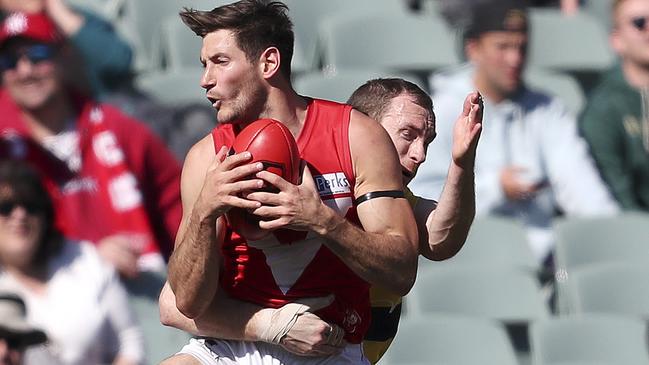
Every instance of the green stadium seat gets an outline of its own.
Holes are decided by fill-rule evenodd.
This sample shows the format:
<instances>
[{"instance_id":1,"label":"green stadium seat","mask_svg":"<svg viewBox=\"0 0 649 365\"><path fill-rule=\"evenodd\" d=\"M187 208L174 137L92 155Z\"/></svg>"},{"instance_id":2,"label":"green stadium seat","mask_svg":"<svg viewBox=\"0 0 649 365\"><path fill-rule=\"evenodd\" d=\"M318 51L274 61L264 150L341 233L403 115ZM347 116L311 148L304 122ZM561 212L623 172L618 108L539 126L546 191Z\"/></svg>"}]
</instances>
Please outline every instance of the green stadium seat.
<instances>
[{"instance_id":1,"label":"green stadium seat","mask_svg":"<svg viewBox=\"0 0 649 365\"><path fill-rule=\"evenodd\" d=\"M573 270L566 284L566 293L569 297L567 301L570 313L606 313L632 316L649 321L649 269L644 265L633 265L625 263L603 263L588 266Z\"/></svg>"},{"instance_id":2,"label":"green stadium seat","mask_svg":"<svg viewBox=\"0 0 649 365\"><path fill-rule=\"evenodd\" d=\"M379 364L403 365L408 364L471 365L482 364L505 365L517 365L516 357L503 327L496 323L483 319L454 316L425 316L409 318L402 320L396 337L385 355L385 360L381 360Z\"/></svg>"},{"instance_id":3,"label":"green stadium seat","mask_svg":"<svg viewBox=\"0 0 649 365\"><path fill-rule=\"evenodd\" d=\"M321 23L319 43L323 56L325 70L341 68L360 68L367 67L425 74L458 64L459 60L454 48L454 32L446 26L443 20L430 17L405 14L368 14L360 16L351 14L328 18Z\"/></svg>"},{"instance_id":4,"label":"green stadium seat","mask_svg":"<svg viewBox=\"0 0 649 365\"><path fill-rule=\"evenodd\" d=\"M570 362L586 362L633 365L649 365L649 356L647 352L645 323L641 321L622 317L599 315L581 315L555 318L533 323L531 329L533 365L555 365Z\"/></svg>"},{"instance_id":5,"label":"green stadium seat","mask_svg":"<svg viewBox=\"0 0 649 365\"><path fill-rule=\"evenodd\" d=\"M356 70L348 69L341 69L331 73L314 72L308 73L295 77L293 85L296 91L303 95L342 102L346 102L353 92L355 90L369 80L381 77L401 77L418 85L425 90L424 86L420 79L416 76L411 74L379 70L361 69Z\"/></svg>"}]
</instances>

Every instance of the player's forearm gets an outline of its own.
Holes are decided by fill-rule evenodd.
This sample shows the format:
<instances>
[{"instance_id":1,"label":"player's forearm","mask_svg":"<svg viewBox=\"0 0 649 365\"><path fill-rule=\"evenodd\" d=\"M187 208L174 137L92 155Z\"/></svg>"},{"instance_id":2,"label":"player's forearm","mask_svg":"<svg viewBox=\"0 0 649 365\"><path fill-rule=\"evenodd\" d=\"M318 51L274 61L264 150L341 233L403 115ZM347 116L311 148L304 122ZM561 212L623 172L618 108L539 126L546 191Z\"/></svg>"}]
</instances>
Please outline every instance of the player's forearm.
<instances>
[{"instance_id":1,"label":"player's forearm","mask_svg":"<svg viewBox=\"0 0 649 365\"><path fill-rule=\"evenodd\" d=\"M414 283L417 267L417 246L415 240L409 239L404 235L393 233L373 233L364 231L330 209L323 216L323 229L320 233L327 238L327 245L349 268L366 281L373 285L379 285L397 294L406 295Z\"/></svg>"},{"instance_id":2,"label":"player's forearm","mask_svg":"<svg viewBox=\"0 0 649 365\"><path fill-rule=\"evenodd\" d=\"M175 295L167 284L161 292L159 301L161 321L163 325L174 327L197 336L234 340L257 341L261 340L261 331L265 328L264 324L269 321L273 310L262 308L253 304L234 300L222 291L218 290L208 309L201 315L193 319L186 317L177 308Z\"/></svg>"},{"instance_id":3,"label":"player's forearm","mask_svg":"<svg viewBox=\"0 0 649 365\"><path fill-rule=\"evenodd\" d=\"M201 214L199 210L194 210L190 218L181 240L174 250L169 262L168 272L169 282L178 299L177 304L178 309L185 315L191 318L197 317L203 313L211 302L218 287L220 263L220 240L217 236L217 219L211 216Z\"/></svg>"},{"instance_id":4,"label":"player's forearm","mask_svg":"<svg viewBox=\"0 0 649 365\"><path fill-rule=\"evenodd\" d=\"M473 167L463 168L451 162L446 183L437 207L429 216L426 222L426 226L428 234L428 240L420 245L421 253L428 258L434 260L444 260L453 256L461 249L467 237L471 225L475 216L475 188Z\"/></svg>"}]
</instances>

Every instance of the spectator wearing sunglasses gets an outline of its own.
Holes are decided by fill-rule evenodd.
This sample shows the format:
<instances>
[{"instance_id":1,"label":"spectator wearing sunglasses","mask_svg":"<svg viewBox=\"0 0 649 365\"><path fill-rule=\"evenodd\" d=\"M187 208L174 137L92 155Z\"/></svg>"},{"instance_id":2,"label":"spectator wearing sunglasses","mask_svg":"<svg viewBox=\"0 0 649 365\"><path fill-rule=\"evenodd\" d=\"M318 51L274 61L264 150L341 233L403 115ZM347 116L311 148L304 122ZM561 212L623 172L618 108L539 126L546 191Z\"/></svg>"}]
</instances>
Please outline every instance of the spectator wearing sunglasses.
<instances>
[{"instance_id":1,"label":"spectator wearing sunglasses","mask_svg":"<svg viewBox=\"0 0 649 365\"><path fill-rule=\"evenodd\" d=\"M613 25L610 40L612 48L619 55L619 62L606 73L598 87L594 90L580 119L580 128L591 149L601 173L621 207L626 210L634 210L649 211L649 23L649 0L615 0L612 7Z\"/></svg>"},{"instance_id":2,"label":"spectator wearing sunglasses","mask_svg":"<svg viewBox=\"0 0 649 365\"><path fill-rule=\"evenodd\" d=\"M0 365L23 365L24 352L30 347L38 345L46 342L47 338L44 332L34 327L27 322L25 305L22 299L13 293L1 292L0 295Z\"/></svg>"},{"instance_id":3,"label":"spectator wearing sunglasses","mask_svg":"<svg viewBox=\"0 0 649 365\"><path fill-rule=\"evenodd\" d=\"M3 291L17 293L25 301L27 309L27 322L44 330L49 340L46 352L56 363L85 365L106 364L132 365L141 363L143 356L143 338L129 306L127 295L112 267L101 260L93 245L64 238L54 227L54 213L52 203L37 173L28 165L19 161L3 161L0 165L0 285ZM14 323L1 312L2 307L0 298L0 329L3 322ZM39 360L25 365L49 363Z\"/></svg>"},{"instance_id":4,"label":"spectator wearing sunglasses","mask_svg":"<svg viewBox=\"0 0 649 365\"><path fill-rule=\"evenodd\" d=\"M102 99L114 91L130 81L132 56L132 51L129 45L118 36L111 24L90 11L73 9L62 0L0 0L0 16L4 18L14 12L37 13L46 14L74 47L80 57L75 70L81 84L96 97ZM78 72L82 68L86 72Z\"/></svg>"},{"instance_id":5,"label":"spectator wearing sunglasses","mask_svg":"<svg viewBox=\"0 0 649 365\"><path fill-rule=\"evenodd\" d=\"M70 71L68 47L50 19L41 14L13 13L0 24L0 63L4 90L0 91L0 148L0 157L27 160L41 171L51 192L58 215L57 225L67 237L96 242L103 257L113 264L124 277L136 277L142 271L162 271L171 249L181 215L179 188L180 167L178 162L160 140L141 123L126 116L114 108L79 96L70 88L64 73Z\"/></svg>"}]
</instances>

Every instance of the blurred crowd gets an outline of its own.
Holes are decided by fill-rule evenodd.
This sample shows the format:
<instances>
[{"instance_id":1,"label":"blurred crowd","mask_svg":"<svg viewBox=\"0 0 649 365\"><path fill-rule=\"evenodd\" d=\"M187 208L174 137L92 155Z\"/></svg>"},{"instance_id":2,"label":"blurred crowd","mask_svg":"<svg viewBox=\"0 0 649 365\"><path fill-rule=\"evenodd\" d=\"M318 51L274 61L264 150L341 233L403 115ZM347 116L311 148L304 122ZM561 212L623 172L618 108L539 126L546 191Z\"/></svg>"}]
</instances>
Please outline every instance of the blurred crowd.
<instances>
[{"instance_id":1,"label":"blurred crowd","mask_svg":"<svg viewBox=\"0 0 649 365\"><path fill-rule=\"evenodd\" d=\"M0 214L0 364L139 364L145 362L144 338L128 298L144 284L153 301L164 280L166 267L181 216L180 191L180 163L190 146L201 138L217 123L211 109L194 105L167 105L134 88L133 51L107 20L89 10L75 8L60 0L0 0ZM435 106L437 136L411 188L421 196L437 199L443 188L451 154L452 125L467 93L477 88L485 98L484 130L478 151L475 171L477 215L501 215L521 220L527 229L529 242L540 263L552 268L554 240L551 222L558 216L611 216L625 210L649 211L649 24L649 0L614 0L609 43L619 59L589 94L583 113L574 115L555 97L527 87L523 80L530 28L522 1L503 0L439 1L439 9L451 25L463 31L462 48L467 64L456 70L430 75L429 86ZM534 5L558 6L568 15L579 12L579 0L566 0ZM413 12L423 8L421 1L406 1Z\"/></svg>"}]
</instances>

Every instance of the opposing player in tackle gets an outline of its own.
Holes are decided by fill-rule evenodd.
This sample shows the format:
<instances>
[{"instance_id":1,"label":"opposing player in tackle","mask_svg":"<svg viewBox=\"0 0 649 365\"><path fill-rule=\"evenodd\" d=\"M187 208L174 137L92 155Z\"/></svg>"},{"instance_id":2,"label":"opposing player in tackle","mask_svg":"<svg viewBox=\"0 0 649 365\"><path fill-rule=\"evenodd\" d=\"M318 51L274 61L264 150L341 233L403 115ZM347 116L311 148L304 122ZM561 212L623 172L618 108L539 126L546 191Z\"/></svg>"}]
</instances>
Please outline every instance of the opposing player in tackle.
<instances>
[{"instance_id":1,"label":"opposing player in tackle","mask_svg":"<svg viewBox=\"0 0 649 365\"><path fill-rule=\"evenodd\" d=\"M414 211L419 232L419 253L430 260L441 261L454 256L463 246L475 214L474 164L477 145L481 134L483 109L482 97L475 91L466 97L462 110L454 125L452 157L445 186L439 202L414 196L406 187L406 195ZM388 78L371 80L357 89L347 103L379 122L389 134L397 150L403 171L403 180L405 186L415 177L419 165L425 161L427 148L436 135L433 101L419 86L402 79ZM364 340L364 354L373 364L379 361L396 335L401 312L401 296L375 284L371 289L372 321Z\"/></svg>"},{"instance_id":2,"label":"opposing player in tackle","mask_svg":"<svg viewBox=\"0 0 649 365\"><path fill-rule=\"evenodd\" d=\"M204 40L200 58L206 68L200 83L217 110L218 127L192 148L185 162L181 184L183 215L174 252L169 263L169 282L176 308L187 318L195 321L215 314L214 306L224 305L223 296L262 307L277 308L304 298L329 297L331 302L315 313L324 320L335 325L329 332L340 335L329 336L334 346L324 347L323 353L338 352L316 362L335 364L367 364L360 345L370 323L369 285L380 284L398 295L405 295L414 283L417 266L417 230L412 211L403 193L400 163L389 136L376 122L347 105L303 97L295 93L290 83L290 66L293 47L293 34L285 6L279 2L259 0L244 0L207 12L189 10L180 14L184 22ZM305 164L301 185L295 185L263 169L262 164L252 163L250 153L228 154L229 146L241 128L262 117L280 120L295 137ZM183 354L166 362L191 364L270 363L304 363L305 359L272 344L241 341L249 339L245 323L218 337L236 340L194 340L182 350ZM233 209L243 209L260 218L259 228L273 232L262 239L251 242L233 231L224 216ZM275 343L284 339L286 325L271 328L266 337ZM258 191L264 183L278 188L278 193ZM287 237L274 234L279 228L297 231ZM305 308L297 307L289 325ZM348 343L340 351L334 348L344 342ZM235 323L241 316L226 318Z\"/></svg>"}]
</instances>

